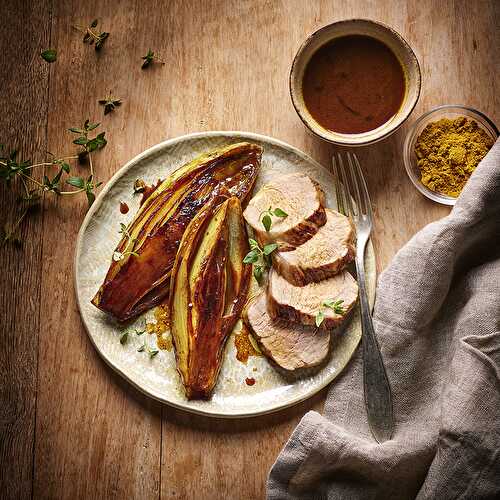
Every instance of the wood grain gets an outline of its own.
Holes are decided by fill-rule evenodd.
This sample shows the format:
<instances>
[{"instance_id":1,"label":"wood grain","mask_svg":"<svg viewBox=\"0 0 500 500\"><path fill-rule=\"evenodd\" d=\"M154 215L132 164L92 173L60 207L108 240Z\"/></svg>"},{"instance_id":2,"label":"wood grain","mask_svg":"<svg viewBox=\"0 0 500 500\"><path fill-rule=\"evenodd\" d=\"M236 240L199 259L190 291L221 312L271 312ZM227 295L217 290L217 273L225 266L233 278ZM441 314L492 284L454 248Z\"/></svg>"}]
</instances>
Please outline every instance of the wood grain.
<instances>
[{"instance_id":1,"label":"wood grain","mask_svg":"<svg viewBox=\"0 0 500 500\"><path fill-rule=\"evenodd\" d=\"M33 449L36 413L36 397L40 309L41 245L43 217L37 213L21 226L20 237L24 241L21 249L10 246L0 247L1 270L0 277L0 497L5 498L27 498L32 495ZM41 160L47 144L46 130L47 120L48 65L39 56L39 47L49 47L50 35L50 15L46 1L42 0L23 5L14 0L0 3L0 19L14 19L14 23L4 23L0 40L0 52L1 56L0 73L1 90L0 141L8 150L19 149L19 157L24 159ZM10 224L18 218L20 207L15 203L16 196L1 185L0 190L0 224Z\"/></svg>"},{"instance_id":2,"label":"wood grain","mask_svg":"<svg viewBox=\"0 0 500 500\"><path fill-rule=\"evenodd\" d=\"M11 22L0 36L5 63L0 66L7 100L0 118L1 142L17 141L27 156L49 150L62 153L71 152L71 138L65 130L89 118L101 122L110 143L94 157L99 180L105 181L130 158L159 141L190 132L209 130L244 130L267 134L291 143L328 166L333 148L310 135L294 112L288 93L288 74L294 54L307 34L324 25L344 18L363 17L381 21L397 29L413 47L422 66L423 84L420 101L408 124L385 142L358 151L377 213L375 243L380 271L385 268L396 251L420 228L450 211L423 198L407 179L401 157L402 143L408 126L419 114L441 103L459 103L477 107L499 123L499 110L496 84L500 65L497 29L500 12L499 2L436 1L286 1L140 1L62 1L18 8L16 2L2 3L0 9ZM292 409L261 418L230 421L204 419L161 406L136 392L104 365L87 338L79 318L72 289L73 250L78 228L86 210L85 199L58 199L48 203L43 219L33 219L22 227L30 242L21 253L8 249L0 254L5 271L1 289L2 341L0 373L9 383L1 392L0 446L2 489L12 498L39 498L109 498L244 499L264 497L266 474L300 417L310 408L321 409L327 391ZM87 24L95 17L111 35L100 55L84 44L72 24ZM110 91L123 99L123 105L105 118L97 101ZM166 63L141 71L141 58L149 48L159 52ZM49 43L58 50L58 62L48 67L37 55ZM2 191L2 207L10 207L13 201ZM21 32L20 42L14 47L10 40Z\"/></svg>"},{"instance_id":3,"label":"wood grain","mask_svg":"<svg viewBox=\"0 0 500 500\"><path fill-rule=\"evenodd\" d=\"M108 369L93 348L80 320L72 288L73 250L79 227L87 208L86 197L67 199L53 199L53 204L47 204L43 242L42 279L40 334L37 420L35 450L34 497L39 498L154 498L159 496L161 427L160 405L140 394ZM132 129L125 134L126 122L135 123L130 111L141 106L131 104L126 89L133 87L132 66L140 73L140 54L117 55L129 42L128 26L133 16L127 8L116 10L113 3L60 2L54 10L53 44L59 51L58 63L51 66L51 79L48 120L48 143L50 150L65 154L73 152L72 135L66 130L71 126L80 126L86 118L99 122L109 138L110 146L93 156L97 179L105 181L129 158L137 153L141 145L134 140ZM101 54L82 42L82 35L71 26L90 24L89 11L100 20L100 28L112 33ZM124 104L116 113L104 117L102 107L96 102L111 90L124 98ZM76 168L75 172L88 176L89 168L85 165Z\"/></svg>"}]
</instances>

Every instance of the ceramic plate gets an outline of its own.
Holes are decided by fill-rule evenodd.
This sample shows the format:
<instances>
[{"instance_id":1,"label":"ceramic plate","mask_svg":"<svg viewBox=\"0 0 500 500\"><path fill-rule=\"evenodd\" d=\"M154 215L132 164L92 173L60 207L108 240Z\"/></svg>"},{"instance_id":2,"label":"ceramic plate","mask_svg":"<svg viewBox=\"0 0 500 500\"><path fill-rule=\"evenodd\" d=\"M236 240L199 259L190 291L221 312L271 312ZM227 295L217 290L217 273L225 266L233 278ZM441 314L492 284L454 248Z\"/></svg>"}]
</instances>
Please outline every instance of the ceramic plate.
<instances>
[{"instance_id":1,"label":"ceramic plate","mask_svg":"<svg viewBox=\"0 0 500 500\"><path fill-rule=\"evenodd\" d=\"M257 134L237 132L209 132L188 135L166 141L149 149L129 162L115 174L102 191L86 216L78 236L75 261L75 285L78 304L83 321L92 342L100 354L109 365L142 392L160 401L194 413L220 417L246 417L272 412L297 403L315 394L333 380L344 368L354 352L361 338L359 311L356 311L349 325L334 345L328 364L317 373L292 383L281 377L263 357L251 356L246 364L237 360L233 333L228 340L221 371L211 401L186 401L175 366L174 351L161 350L152 360L145 352L136 351L146 338L154 347L155 335L130 335L126 345L120 344L119 338L124 329L89 303L103 280L120 237L119 232L120 221L128 225L139 205L140 195L133 195L133 183L138 177L151 184L203 152L239 141L255 142L264 148L261 170L254 191L274 176L295 172L304 172L317 181L325 191L328 206L336 208L334 179L330 173L315 161L295 148L277 140ZM371 304L374 299L376 276L373 247L369 243L366 254L366 268ZM153 322L153 312L149 312L128 327L142 326L145 320ZM119 208L120 202L126 202L130 208L129 214L121 215ZM247 377L256 379L255 385L249 386L244 382Z\"/></svg>"}]
</instances>

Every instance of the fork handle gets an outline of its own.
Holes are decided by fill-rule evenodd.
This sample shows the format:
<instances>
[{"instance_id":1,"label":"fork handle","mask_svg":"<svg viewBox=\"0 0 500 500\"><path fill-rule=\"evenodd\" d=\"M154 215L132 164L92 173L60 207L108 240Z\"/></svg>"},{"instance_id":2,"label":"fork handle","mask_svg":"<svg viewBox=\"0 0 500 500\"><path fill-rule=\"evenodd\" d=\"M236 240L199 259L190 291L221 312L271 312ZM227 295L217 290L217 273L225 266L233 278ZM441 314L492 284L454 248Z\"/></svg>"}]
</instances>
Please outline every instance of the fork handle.
<instances>
[{"instance_id":1,"label":"fork handle","mask_svg":"<svg viewBox=\"0 0 500 500\"><path fill-rule=\"evenodd\" d=\"M369 426L374 437L380 443L391 438L393 430L393 409L390 385L374 330L369 302L367 295L364 262L364 256L367 239L358 242L358 250L355 261L358 279L362 328L363 371L364 398Z\"/></svg>"}]
</instances>

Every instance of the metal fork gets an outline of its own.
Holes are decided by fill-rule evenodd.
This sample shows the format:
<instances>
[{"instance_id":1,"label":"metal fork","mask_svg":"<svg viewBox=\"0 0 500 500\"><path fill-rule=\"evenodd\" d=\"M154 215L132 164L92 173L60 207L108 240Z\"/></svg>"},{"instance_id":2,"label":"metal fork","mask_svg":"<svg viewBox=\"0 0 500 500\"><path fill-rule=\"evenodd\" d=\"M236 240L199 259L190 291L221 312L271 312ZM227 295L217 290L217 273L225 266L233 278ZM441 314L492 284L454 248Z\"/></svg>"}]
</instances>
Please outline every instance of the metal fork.
<instances>
[{"instance_id":1,"label":"metal fork","mask_svg":"<svg viewBox=\"0 0 500 500\"><path fill-rule=\"evenodd\" d=\"M375 334L367 295L364 262L364 255L366 246L373 228L373 214L366 183L358 160L355 154L349 152L345 154L346 162L340 153L332 157L332 162L334 173L337 179L336 186L337 201L339 210L351 219L355 227L357 236L357 249L355 261L358 279L362 328L363 368L364 397L369 426L375 439L380 443L391 438L393 429L393 411L391 389ZM350 199L354 197L355 205Z\"/></svg>"}]
</instances>

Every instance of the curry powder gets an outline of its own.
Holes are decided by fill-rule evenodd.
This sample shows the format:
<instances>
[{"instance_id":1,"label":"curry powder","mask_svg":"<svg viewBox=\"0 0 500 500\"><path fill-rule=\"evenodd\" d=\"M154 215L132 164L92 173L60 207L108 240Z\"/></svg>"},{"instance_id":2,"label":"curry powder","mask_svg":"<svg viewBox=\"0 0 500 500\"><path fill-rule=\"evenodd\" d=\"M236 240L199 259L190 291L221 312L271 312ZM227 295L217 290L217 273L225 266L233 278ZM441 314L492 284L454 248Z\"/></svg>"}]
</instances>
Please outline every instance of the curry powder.
<instances>
[{"instance_id":1,"label":"curry powder","mask_svg":"<svg viewBox=\"0 0 500 500\"><path fill-rule=\"evenodd\" d=\"M459 117L454 119L444 118L428 124L419 135L415 147L415 152L417 159L417 164L420 170L422 184L434 191L453 197L458 197L465 184L478 164L492 146L493 142L487 132L478 125L476 121L465 117Z\"/></svg>"}]
</instances>

